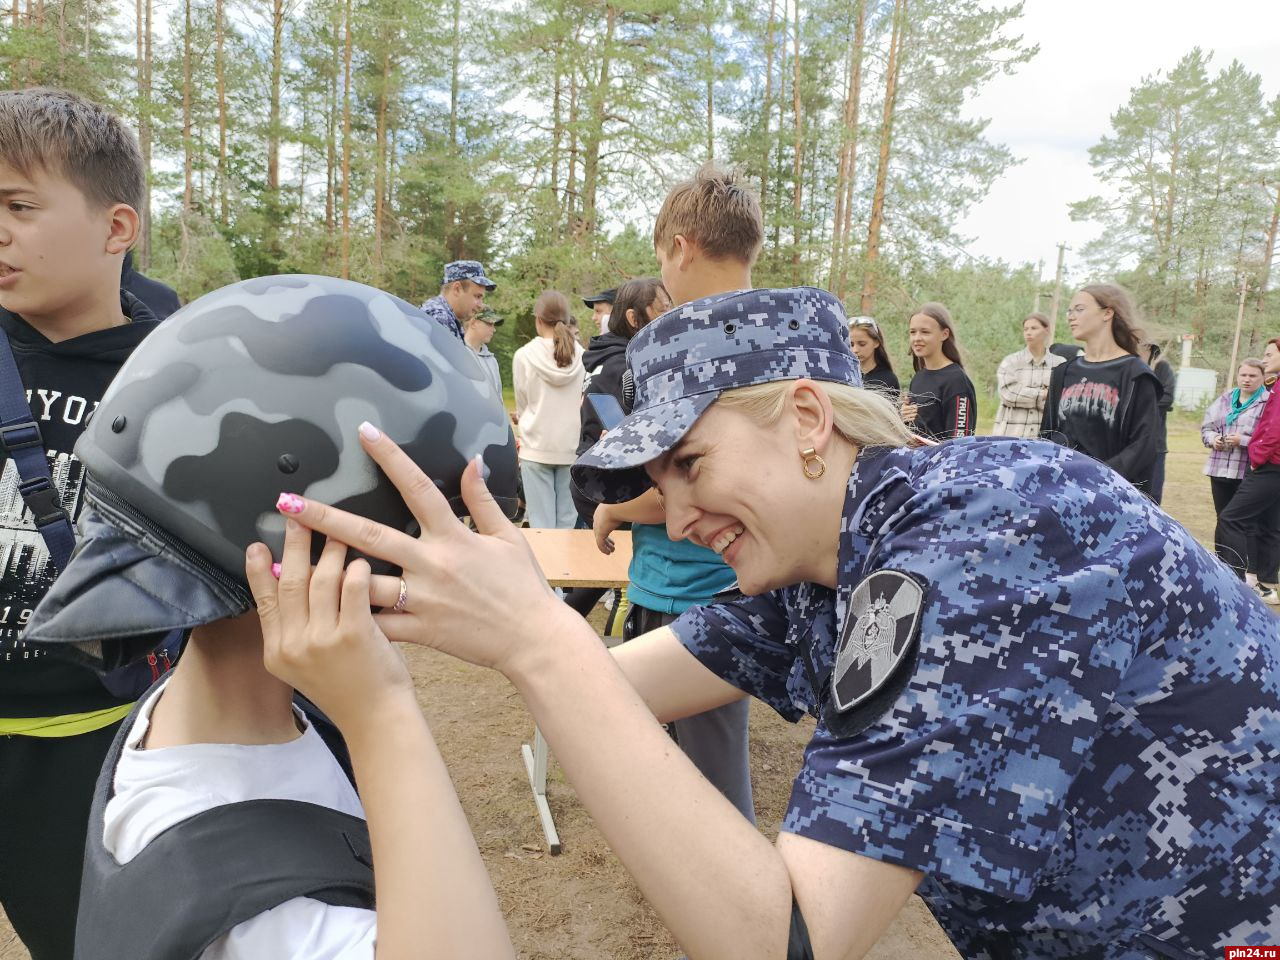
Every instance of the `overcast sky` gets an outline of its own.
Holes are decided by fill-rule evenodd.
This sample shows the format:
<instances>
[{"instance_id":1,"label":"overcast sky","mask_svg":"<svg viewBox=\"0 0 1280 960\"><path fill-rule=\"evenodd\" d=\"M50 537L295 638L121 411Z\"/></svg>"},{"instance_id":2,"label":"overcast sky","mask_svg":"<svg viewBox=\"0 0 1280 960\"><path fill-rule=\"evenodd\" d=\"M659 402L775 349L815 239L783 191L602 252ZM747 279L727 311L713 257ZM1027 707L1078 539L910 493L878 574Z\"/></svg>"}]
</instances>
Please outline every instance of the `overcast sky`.
<instances>
[{"instance_id":1,"label":"overcast sky","mask_svg":"<svg viewBox=\"0 0 1280 960\"><path fill-rule=\"evenodd\" d=\"M1280 92L1280 2L1269 0L1028 0L1018 28L1028 42L1040 44L1040 53L1012 77L996 77L972 103L972 114L991 118L987 136L1008 146L1023 162L1006 173L960 226L960 233L974 239L966 247L973 254L1019 263L1043 260L1046 279L1053 277L1058 241L1078 250L1099 231L1097 225L1071 222L1067 204L1101 191L1088 162L1088 148L1110 131L1109 118L1143 76L1170 68L1197 44L1214 55L1209 67L1214 74L1237 58L1251 71L1262 74L1264 92L1268 100ZM1073 268L1072 253L1067 251L1067 266Z\"/></svg>"}]
</instances>

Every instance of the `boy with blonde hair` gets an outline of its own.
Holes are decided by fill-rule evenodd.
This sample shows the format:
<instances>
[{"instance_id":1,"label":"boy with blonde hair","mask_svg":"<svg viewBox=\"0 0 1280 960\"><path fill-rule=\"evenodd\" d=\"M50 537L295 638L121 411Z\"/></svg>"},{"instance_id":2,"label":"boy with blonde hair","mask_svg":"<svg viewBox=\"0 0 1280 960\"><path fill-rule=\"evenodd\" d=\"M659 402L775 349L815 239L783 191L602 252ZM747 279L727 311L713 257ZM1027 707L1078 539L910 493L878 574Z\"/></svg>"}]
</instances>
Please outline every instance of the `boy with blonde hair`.
<instances>
[{"instance_id":1,"label":"boy with blonde hair","mask_svg":"<svg viewBox=\"0 0 1280 960\"><path fill-rule=\"evenodd\" d=\"M653 237L655 251L664 284L676 305L717 294L751 287L751 270L763 244L763 221L758 199L745 184L741 174L709 163L701 167L691 179L675 184L665 200L655 222Z\"/></svg>"},{"instance_id":2,"label":"boy with blonde hair","mask_svg":"<svg viewBox=\"0 0 1280 960\"><path fill-rule=\"evenodd\" d=\"M763 221L758 200L739 173L707 163L689 179L676 184L665 199L654 226L654 247L663 283L675 305L752 287L751 270L763 243ZM627 640L667 625L687 608L705 603L736 584L733 572L714 551L687 541L672 541L666 534L664 509L652 490L625 504L602 504L595 511L594 528L601 550L610 549L609 535L625 521L633 524L633 559L630 567L629 610L623 633ZM677 742L704 775L749 819L754 822L748 743L748 701L742 699L702 714L675 721L669 726ZM630 397L629 372L623 379L623 397Z\"/></svg>"}]
</instances>

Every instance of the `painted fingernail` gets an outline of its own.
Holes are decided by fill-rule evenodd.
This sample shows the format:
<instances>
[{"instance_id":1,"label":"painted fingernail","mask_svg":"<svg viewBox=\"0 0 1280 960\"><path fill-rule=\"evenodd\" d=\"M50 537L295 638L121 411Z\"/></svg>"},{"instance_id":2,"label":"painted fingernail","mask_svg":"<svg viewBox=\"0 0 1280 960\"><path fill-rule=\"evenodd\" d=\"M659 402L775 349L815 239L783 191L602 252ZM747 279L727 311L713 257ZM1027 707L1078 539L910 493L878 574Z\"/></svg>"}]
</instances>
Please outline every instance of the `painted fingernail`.
<instances>
[{"instance_id":1,"label":"painted fingernail","mask_svg":"<svg viewBox=\"0 0 1280 960\"><path fill-rule=\"evenodd\" d=\"M302 512L305 506L304 500L299 496L295 494L286 492L279 495L276 506L278 510L285 513L294 514Z\"/></svg>"},{"instance_id":2,"label":"painted fingernail","mask_svg":"<svg viewBox=\"0 0 1280 960\"><path fill-rule=\"evenodd\" d=\"M483 481L487 481L490 477L490 469L483 459L482 454L476 454L474 460L478 471Z\"/></svg>"},{"instance_id":3,"label":"painted fingernail","mask_svg":"<svg viewBox=\"0 0 1280 960\"><path fill-rule=\"evenodd\" d=\"M277 562L271 564L271 571L274 578L279 579L281 572L281 564Z\"/></svg>"},{"instance_id":4,"label":"painted fingernail","mask_svg":"<svg viewBox=\"0 0 1280 960\"><path fill-rule=\"evenodd\" d=\"M359 425L358 430L360 434L366 441L373 442L381 438L381 432L372 423L365 421Z\"/></svg>"}]
</instances>

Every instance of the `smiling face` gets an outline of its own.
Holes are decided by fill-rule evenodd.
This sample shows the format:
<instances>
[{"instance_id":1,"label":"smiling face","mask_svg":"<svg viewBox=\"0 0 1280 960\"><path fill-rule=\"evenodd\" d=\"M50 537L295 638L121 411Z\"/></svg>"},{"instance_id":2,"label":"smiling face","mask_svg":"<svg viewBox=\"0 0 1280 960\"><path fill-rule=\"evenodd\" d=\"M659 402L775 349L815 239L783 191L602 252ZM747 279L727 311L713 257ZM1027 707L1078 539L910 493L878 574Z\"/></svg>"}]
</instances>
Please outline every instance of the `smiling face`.
<instances>
[{"instance_id":1,"label":"smiling face","mask_svg":"<svg viewBox=\"0 0 1280 960\"><path fill-rule=\"evenodd\" d=\"M98 208L90 203L80 189L64 177L45 171L32 171L28 176L0 163L0 306L34 322L85 309L103 298L104 289L117 298L122 256L132 239L112 227L116 208Z\"/></svg>"},{"instance_id":2,"label":"smiling face","mask_svg":"<svg viewBox=\"0 0 1280 960\"><path fill-rule=\"evenodd\" d=\"M1109 308L1103 309L1091 294L1081 291L1073 296L1067 311L1068 322L1073 338L1079 341L1086 341L1098 333L1110 323L1114 312Z\"/></svg>"},{"instance_id":3,"label":"smiling face","mask_svg":"<svg viewBox=\"0 0 1280 960\"><path fill-rule=\"evenodd\" d=\"M915 314L910 319L908 334L912 353L926 362L946 360L943 351L943 345L951 334L936 319L925 314Z\"/></svg>"},{"instance_id":4,"label":"smiling face","mask_svg":"<svg viewBox=\"0 0 1280 960\"><path fill-rule=\"evenodd\" d=\"M738 410L715 403L701 416L679 445L645 467L662 495L669 538L684 539L716 551L734 571L744 592L752 595L804 579L816 550L811 541L813 483L805 480L792 436L786 419L766 429Z\"/></svg>"},{"instance_id":5,"label":"smiling face","mask_svg":"<svg viewBox=\"0 0 1280 960\"><path fill-rule=\"evenodd\" d=\"M1251 364L1240 365L1237 381L1242 393L1251 394L1256 391L1263 381L1263 374L1259 369Z\"/></svg>"}]
</instances>

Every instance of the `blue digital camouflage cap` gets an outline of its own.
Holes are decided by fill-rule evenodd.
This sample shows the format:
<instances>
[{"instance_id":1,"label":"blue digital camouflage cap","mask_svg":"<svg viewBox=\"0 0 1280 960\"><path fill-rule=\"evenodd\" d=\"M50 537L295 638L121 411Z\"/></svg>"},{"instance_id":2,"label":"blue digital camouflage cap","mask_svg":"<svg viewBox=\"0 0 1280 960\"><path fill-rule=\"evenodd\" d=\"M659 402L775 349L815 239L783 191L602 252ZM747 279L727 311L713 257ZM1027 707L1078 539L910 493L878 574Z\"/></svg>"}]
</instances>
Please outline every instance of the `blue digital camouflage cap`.
<instances>
[{"instance_id":1,"label":"blue digital camouflage cap","mask_svg":"<svg viewBox=\"0 0 1280 960\"><path fill-rule=\"evenodd\" d=\"M489 291L496 289L496 283L485 276L483 265L479 261L469 260L460 260L446 264L444 279L445 284L463 280L470 280L485 287Z\"/></svg>"},{"instance_id":2,"label":"blue digital camouflage cap","mask_svg":"<svg viewBox=\"0 0 1280 960\"><path fill-rule=\"evenodd\" d=\"M582 455L571 469L573 481L584 495L595 502L618 503L633 499L652 486L643 466L674 447L723 390L783 380L805 378L862 386L861 369L849 346L846 315L839 300L827 291L809 287L732 292L692 301L666 313L640 331L627 346L627 364L635 383L635 403L631 414Z\"/></svg>"}]
</instances>

